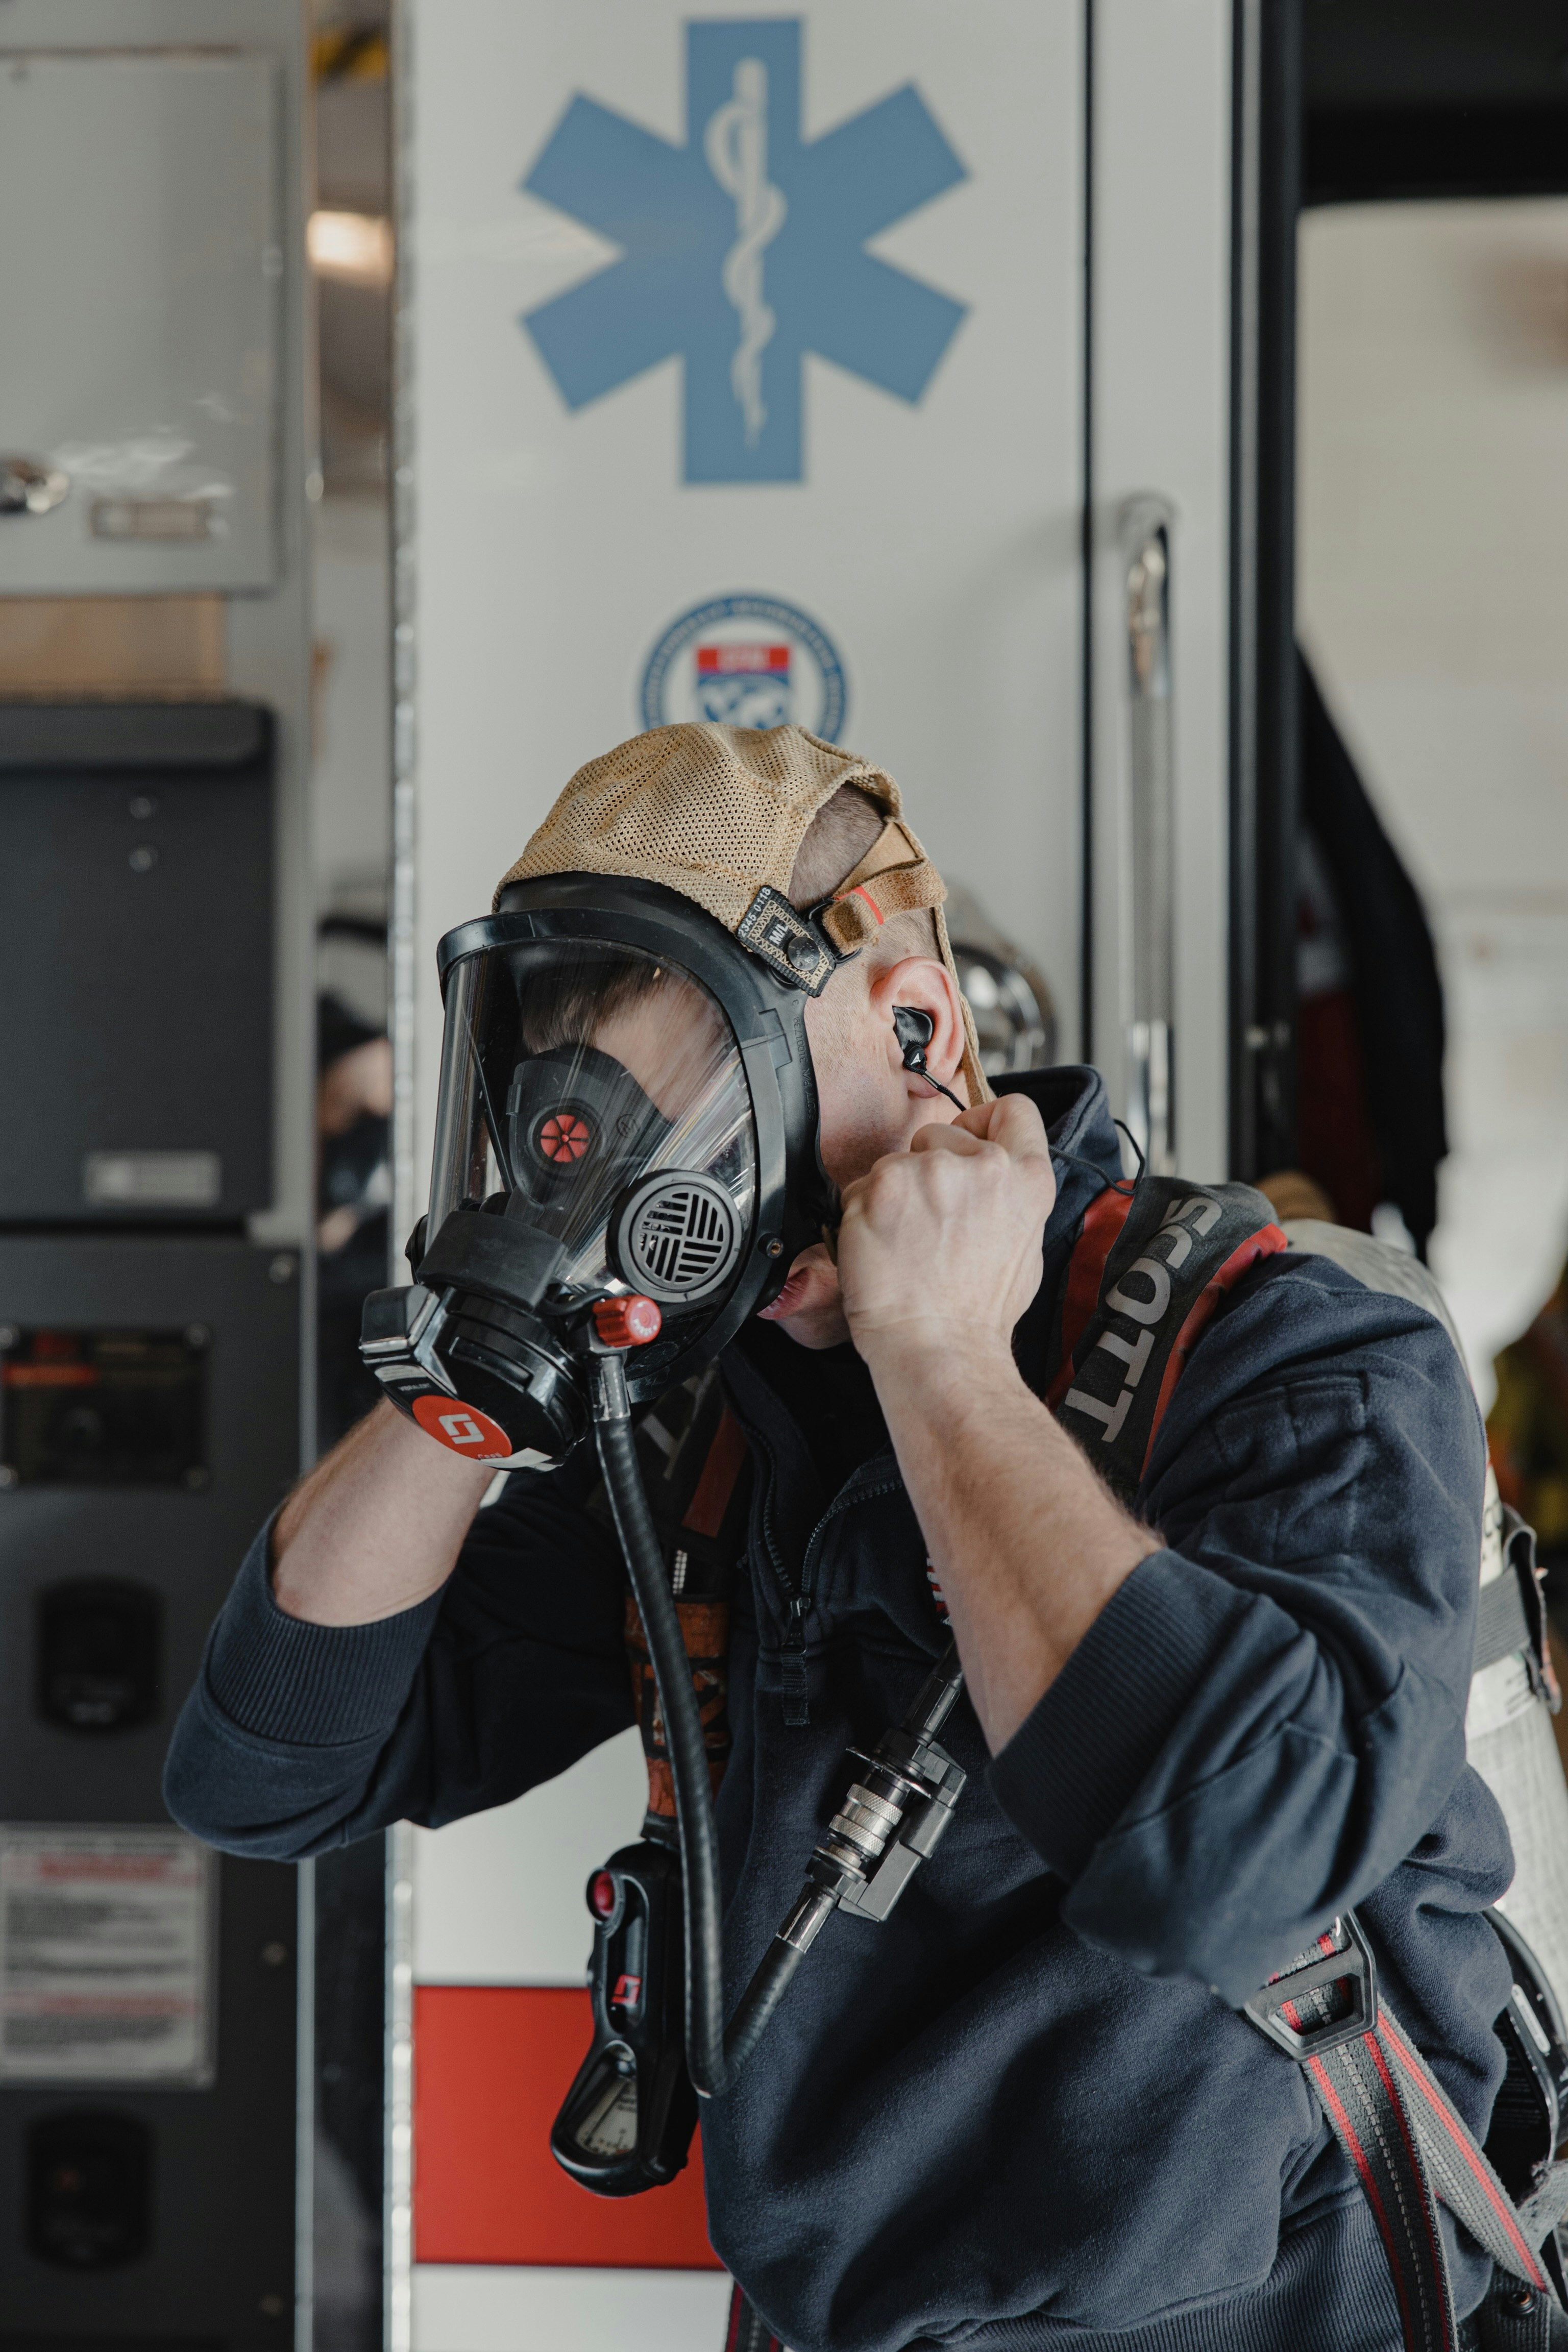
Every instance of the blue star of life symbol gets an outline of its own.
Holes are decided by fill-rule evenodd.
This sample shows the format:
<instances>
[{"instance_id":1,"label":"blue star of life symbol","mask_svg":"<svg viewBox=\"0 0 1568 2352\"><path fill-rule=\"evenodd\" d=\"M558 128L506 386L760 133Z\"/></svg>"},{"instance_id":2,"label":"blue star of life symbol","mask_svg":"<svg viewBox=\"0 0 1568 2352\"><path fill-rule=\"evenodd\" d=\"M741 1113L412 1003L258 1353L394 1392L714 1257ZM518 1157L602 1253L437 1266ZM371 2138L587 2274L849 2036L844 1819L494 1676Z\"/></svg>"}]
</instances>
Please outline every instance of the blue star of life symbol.
<instances>
[{"instance_id":1,"label":"blue star of life symbol","mask_svg":"<svg viewBox=\"0 0 1568 2352\"><path fill-rule=\"evenodd\" d=\"M967 307L864 250L868 239L968 176L918 91L909 84L809 143L800 137L801 22L797 19L691 22L687 28L688 142L680 147L581 94L574 96L522 184L531 194L597 230L622 248L621 257L525 315L522 322L569 407L574 411L673 356L684 361L684 476L691 483L801 480L803 360L807 349L911 404L920 401Z\"/></svg>"}]
</instances>

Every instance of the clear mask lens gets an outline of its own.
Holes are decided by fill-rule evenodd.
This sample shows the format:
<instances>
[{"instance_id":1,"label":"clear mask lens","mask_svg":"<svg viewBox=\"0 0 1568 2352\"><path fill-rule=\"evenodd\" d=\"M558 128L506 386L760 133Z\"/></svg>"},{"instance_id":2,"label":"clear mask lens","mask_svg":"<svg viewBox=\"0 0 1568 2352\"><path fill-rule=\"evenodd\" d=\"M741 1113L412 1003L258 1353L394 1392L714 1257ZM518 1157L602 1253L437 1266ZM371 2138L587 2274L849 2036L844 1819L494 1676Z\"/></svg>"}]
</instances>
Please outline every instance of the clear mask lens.
<instances>
[{"instance_id":1,"label":"clear mask lens","mask_svg":"<svg viewBox=\"0 0 1568 2352\"><path fill-rule=\"evenodd\" d=\"M718 1003L690 976L641 951L612 943L542 941L480 952L459 962L449 975L428 1231L433 1239L454 1211L510 1210L563 1247L551 1295L558 1306L614 1291L640 1290L659 1301L668 1326L726 1294L750 1239L756 1209L756 1154L750 1096L734 1035Z\"/></svg>"}]
</instances>

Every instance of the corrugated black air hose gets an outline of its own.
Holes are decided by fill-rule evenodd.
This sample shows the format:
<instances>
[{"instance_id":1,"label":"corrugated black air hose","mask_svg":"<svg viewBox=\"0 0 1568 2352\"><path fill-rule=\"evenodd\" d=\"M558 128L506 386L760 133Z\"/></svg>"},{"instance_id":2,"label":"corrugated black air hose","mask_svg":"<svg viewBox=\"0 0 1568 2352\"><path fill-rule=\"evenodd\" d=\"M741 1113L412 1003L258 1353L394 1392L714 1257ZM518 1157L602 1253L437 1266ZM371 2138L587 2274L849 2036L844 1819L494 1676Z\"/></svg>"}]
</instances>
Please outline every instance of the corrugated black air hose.
<instances>
[{"instance_id":1,"label":"corrugated black air hose","mask_svg":"<svg viewBox=\"0 0 1568 2352\"><path fill-rule=\"evenodd\" d=\"M598 1458L654 1670L674 1789L682 1867L686 1934L686 2047L689 2074L698 2095L710 2098L724 2092L729 2072L724 2054L721 1887L716 1829L705 1738L681 1628L637 1465L623 1360L618 1354L594 1355L594 1419Z\"/></svg>"}]
</instances>

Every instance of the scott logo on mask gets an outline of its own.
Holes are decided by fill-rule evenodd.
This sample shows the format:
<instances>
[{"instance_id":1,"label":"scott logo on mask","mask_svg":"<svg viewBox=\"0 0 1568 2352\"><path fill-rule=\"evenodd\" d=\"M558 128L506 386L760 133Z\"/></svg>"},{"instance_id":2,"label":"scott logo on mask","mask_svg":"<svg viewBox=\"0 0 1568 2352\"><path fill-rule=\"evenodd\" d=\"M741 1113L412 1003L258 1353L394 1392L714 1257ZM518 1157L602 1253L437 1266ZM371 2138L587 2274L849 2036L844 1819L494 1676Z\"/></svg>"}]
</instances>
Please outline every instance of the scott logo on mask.
<instances>
[{"instance_id":1,"label":"scott logo on mask","mask_svg":"<svg viewBox=\"0 0 1568 2352\"><path fill-rule=\"evenodd\" d=\"M511 1454L512 1442L495 1422L481 1412L447 1398L427 1394L415 1399L412 1415L421 1429L452 1450L479 1461Z\"/></svg>"}]
</instances>

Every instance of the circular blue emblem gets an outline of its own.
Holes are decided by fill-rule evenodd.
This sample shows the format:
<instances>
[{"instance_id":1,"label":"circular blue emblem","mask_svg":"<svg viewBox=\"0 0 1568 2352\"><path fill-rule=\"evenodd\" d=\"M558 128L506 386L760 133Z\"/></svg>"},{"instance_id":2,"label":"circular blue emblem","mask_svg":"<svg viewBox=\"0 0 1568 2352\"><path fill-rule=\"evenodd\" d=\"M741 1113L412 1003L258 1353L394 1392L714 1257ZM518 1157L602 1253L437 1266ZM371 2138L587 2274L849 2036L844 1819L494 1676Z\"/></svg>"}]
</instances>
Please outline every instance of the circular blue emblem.
<instances>
[{"instance_id":1,"label":"circular blue emblem","mask_svg":"<svg viewBox=\"0 0 1568 2352\"><path fill-rule=\"evenodd\" d=\"M638 701L644 728L701 720L763 730L794 722L827 741L837 742L847 717L847 686L842 660L827 633L806 614L777 598L740 593L712 600L680 615L661 636L645 666Z\"/></svg>"}]
</instances>

